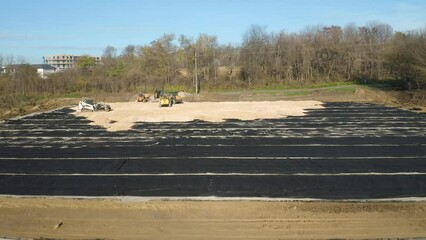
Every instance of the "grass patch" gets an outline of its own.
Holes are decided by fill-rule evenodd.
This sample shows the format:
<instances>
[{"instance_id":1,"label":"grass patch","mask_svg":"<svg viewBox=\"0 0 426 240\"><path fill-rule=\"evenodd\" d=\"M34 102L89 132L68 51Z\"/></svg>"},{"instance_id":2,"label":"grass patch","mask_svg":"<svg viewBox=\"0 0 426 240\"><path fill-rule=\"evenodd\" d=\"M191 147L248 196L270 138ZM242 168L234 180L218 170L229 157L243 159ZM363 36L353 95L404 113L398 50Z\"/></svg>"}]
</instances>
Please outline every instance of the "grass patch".
<instances>
[{"instance_id":1,"label":"grass patch","mask_svg":"<svg viewBox=\"0 0 426 240\"><path fill-rule=\"evenodd\" d=\"M73 92L74 93L69 93L58 95L52 96L52 98L81 98L83 95L81 93L77 93Z\"/></svg>"},{"instance_id":2,"label":"grass patch","mask_svg":"<svg viewBox=\"0 0 426 240\"><path fill-rule=\"evenodd\" d=\"M356 82L349 81L345 81L343 82L330 82L315 84L298 85L286 84L275 84L267 86L261 86L252 88L251 90L268 91L290 90L293 89L313 89L324 88L337 87L354 85L358 85L358 83Z\"/></svg>"},{"instance_id":3,"label":"grass patch","mask_svg":"<svg viewBox=\"0 0 426 240\"><path fill-rule=\"evenodd\" d=\"M322 88L327 91L337 92L346 93L351 92L355 92L355 90L361 86L358 85L349 85L345 86L340 86L336 87Z\"/></svg>"},{"instance_id":4,"label":"grass patch","mask_svg":"<svg viewBox=\"0 0 426 240\"><path fill-rule=\"evenodd\" d=\"M268 96L287 96L291 97L300 96L306 96L312 94L314 90L304 89L289 89L285 90L261 90L247 91L250 92L252 96L261 96L259 95Z\"/></svg>"},{"instance_id":5,"label":"grass patch","mask_svg":"<svg viewBox=\"0 0 426 240\"><path fill-rule=\"evenodd\" d=\"M253 85L249 87L247 85L243 85L239 87L235 86L229 87L213 87L211 86L207 88L201 88L201 92L240 92L271 91L281 91L285 90L304 89L315 89L322 88L335 87L353 85L358 85L358 82L352 81L340 81L338 82L330 82L311 84L300 84L278 83L268 83L268 85L264 85L267 83L259 83L259 85Z\"/></svg>"},{"instance_id":6,"label":"grass patch","mask_svg":"<svg viewBox=\"0 0 426 240\"><path fill-rule=\"evenodd\" d=\"M282 91L282 95L287 96L306 96L311 94L312 92L313 91L305 90L301 90L299 91Z\"/></svg>"},{"instance_id":7,"label":"grass patch","mask_svg":"<svg viewBox=\"0 0 426 240\"><path fill-rule=\"evenodd\" d=\"M358 85L350 84L345 84L347 85L330 85L319 87L319 85L315 85L315 87L310 86L305 88L300 88L278 89L260 89L252 90L253 94L259 93L260 94L282 95L289 96L303 96L311 94L314 91L318 90L322 91L335 92L339 92L343 93L350 92L354 92L357 88L361 87Z\"/></svg>"}]
</instances>

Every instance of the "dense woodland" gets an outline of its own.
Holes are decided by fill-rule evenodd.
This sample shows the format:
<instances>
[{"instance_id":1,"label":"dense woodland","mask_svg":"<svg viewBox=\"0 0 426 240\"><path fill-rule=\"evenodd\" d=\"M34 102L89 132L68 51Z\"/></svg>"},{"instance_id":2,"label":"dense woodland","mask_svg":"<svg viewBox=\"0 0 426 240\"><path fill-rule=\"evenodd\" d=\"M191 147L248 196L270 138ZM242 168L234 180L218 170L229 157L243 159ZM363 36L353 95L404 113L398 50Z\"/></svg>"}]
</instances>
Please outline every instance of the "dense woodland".
<instances>
[{"instance_id":1,"label":"dense woodland","mask_svg":"<svg viewBox=\"0 0 426 240\"><path fill-rule=\"evenodd\" d=\"M97 65L89 58L81 58L75 68L52 75L47 79L41 79L30 65L22 65L14 75L2 75L0 81L0 93L3 98L12 95L18 96L35 95L62 95L72 93L110 93L152 91L156 88L162 88L195 92L195 85L202 91L238 89L272 88L286 86L304 86L338 81L401 80L405 82L407 89L417 89L424 88L426 84L426 28L409 32L396 32L387 24L371 22L365 26L360 27L350 24L344 27L336 26L310 26L297 33L288 33L284 31L276 33L267 32L264 26L252 25L244 34L240 45L219 44L216 35L200 34L196 39L182 35L166 34L146 45L129 45L120 52L113 46L106 46L102 56L102 63ZM15 63L12 56L0 56L0 64L5 65Z\"/></svg>"}]
</instances>

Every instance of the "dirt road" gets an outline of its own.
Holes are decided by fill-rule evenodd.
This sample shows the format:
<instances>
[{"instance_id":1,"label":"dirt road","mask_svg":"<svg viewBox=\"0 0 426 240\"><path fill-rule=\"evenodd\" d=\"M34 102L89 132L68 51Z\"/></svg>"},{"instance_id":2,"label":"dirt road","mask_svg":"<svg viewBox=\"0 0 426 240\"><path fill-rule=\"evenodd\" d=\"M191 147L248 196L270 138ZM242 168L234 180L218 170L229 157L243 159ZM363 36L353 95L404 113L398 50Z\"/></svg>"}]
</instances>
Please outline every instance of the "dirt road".
<instances>
[{"instance_id":1,"label":"dirt road","mask_svg":"<svg viewBox=\"0 0 426 240\"><path fill-rule=\"evenodd\" d=\"M0 236L65 239L360 239L426 237L426 203L422 202L391 203L333 202L268 202L246 201L147 201L121 200L13 198L0 197Z\"/></svg>"}]
</instances>

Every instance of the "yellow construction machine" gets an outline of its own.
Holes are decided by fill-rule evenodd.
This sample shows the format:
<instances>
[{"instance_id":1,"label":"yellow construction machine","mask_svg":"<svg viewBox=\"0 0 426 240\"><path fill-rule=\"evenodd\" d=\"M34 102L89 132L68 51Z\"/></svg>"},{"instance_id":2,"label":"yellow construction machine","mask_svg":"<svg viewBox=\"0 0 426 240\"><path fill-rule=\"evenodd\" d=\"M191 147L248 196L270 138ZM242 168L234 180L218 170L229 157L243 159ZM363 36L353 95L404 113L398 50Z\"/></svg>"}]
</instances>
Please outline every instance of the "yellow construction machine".
<instances>
[{"instance_id":1,"label":"yellow construction machine","mask_svg":"<svg viewBox=\"0 0 426 240\"><path fill-rule=\"evenodd\" d=\"M182 96L178 95L178 93L177 92L173 92L167 93L162 90L156 90L156 92L155 97L159 99L159 106L162 107L170 107L174 105L174 104L178 104L183 102Z\"/></svg>"},{"instance_id":2,"label":"yellow construction machine","mask_svg":"<svg viewBox=\"0 0 426 240\"><path fill-rule=\"evenodd\" d=\"M159 106L162 107L171 107L173 105L173 101L171 96L167 94L164 94L159 97Z\"/></svg>"}]
</instances>

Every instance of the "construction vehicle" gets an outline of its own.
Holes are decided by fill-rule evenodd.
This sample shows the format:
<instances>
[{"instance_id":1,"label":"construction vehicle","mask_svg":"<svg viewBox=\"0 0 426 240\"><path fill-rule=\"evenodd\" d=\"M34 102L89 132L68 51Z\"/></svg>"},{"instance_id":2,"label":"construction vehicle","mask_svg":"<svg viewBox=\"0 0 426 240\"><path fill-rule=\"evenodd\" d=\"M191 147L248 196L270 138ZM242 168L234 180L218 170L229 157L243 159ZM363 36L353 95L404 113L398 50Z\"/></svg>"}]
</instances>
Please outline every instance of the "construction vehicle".
<instances>
[{"instance_id":1,"label":"construction vehicle","mask_svg":"<svg viewBox=\"0 0 426 240\"><path fill-rule=\"evenodd\" d=\"M173 92L167 93L163 90L156 90L155 93L154 97L155 99L159 99L159 103L160 107L168 106L169 107L173 106L174 104L178 104L183 102L182 96L179 95L178 92Z\"/></svg>"},{"instance_id":2,"label":"construction vehicle","mask_svg":"<svg viewBox=\"0 0 426 240\"><path fill-rule=\"evenodd\" d=\"M145 103L149 101L149 95L146 95L140 92L139 93L136 99L137 102L143 102Z\"/></svg>"},{"instance_id":3,"label":"construction vehicle","mask_svg":"<svg viewBox=\"0 0 426 240\"><path fill-rule=\"evenodd\" d=\"M81 101L80 101L78 105L78 108L81 113L83 110L96 111L103 110L107 111L107 112L112 110L110 106L104 103L94 103L93 99L85 99Z\"/></svg>"},{"instance_id":4,"label":"construction vehicle","mask_svg":"<svg viewBox=\"0 0 426 240\"><path fill-rule=\"evenodd\" d=\"M93 100L91 99L85 99L81 101L80 101L78 105L78 108L81 113L84 110L95 111L95 105Z\"/></svg>"},{"instance_id":5,"label":"construction vehicle","mask_svg":"<svg viewBox=\"0 0 426 240\"><path fill-rule=\"evenodd\" d=\"M167 94L164 94L164 93L160 96L159 97L159 106L162 107L172 107L173 103L173 101L171 95Z\"/></svg>"},{"instance_id":6,"label":"construction vehicle","mask_svg":"<svg viewBox=\"0 0 426 240\"><path fill-rule=\"evenodd\" d=\"M158 99L163 95L165 94L164 90L160 90L162 89L158 90L157 89L155 90L154 99Z\"/></svg>"},{"instance_id":7,"label":"construction vehicle","mask_svg":"<svg viewBox=\"0 0 426 240\"><path fill-rule=\"evenodd\" d=\"M99 103L95 104L95 111L103 110L108 112L112 110L112 107L111 109L110 105L103 103Z\"/></svg>"},{"instance_id":8,"label":"construction vehicle","mask_svg":"<svg viewBox=\"0 0 426 240\"><path fill-rule=\"evenodd\" d=\"M170 94L172 98L173 104L176 104L183 103L183 101L182 96L178 95L178 93L176 92L171 92Z\"/></svg>"}]
</instances>

